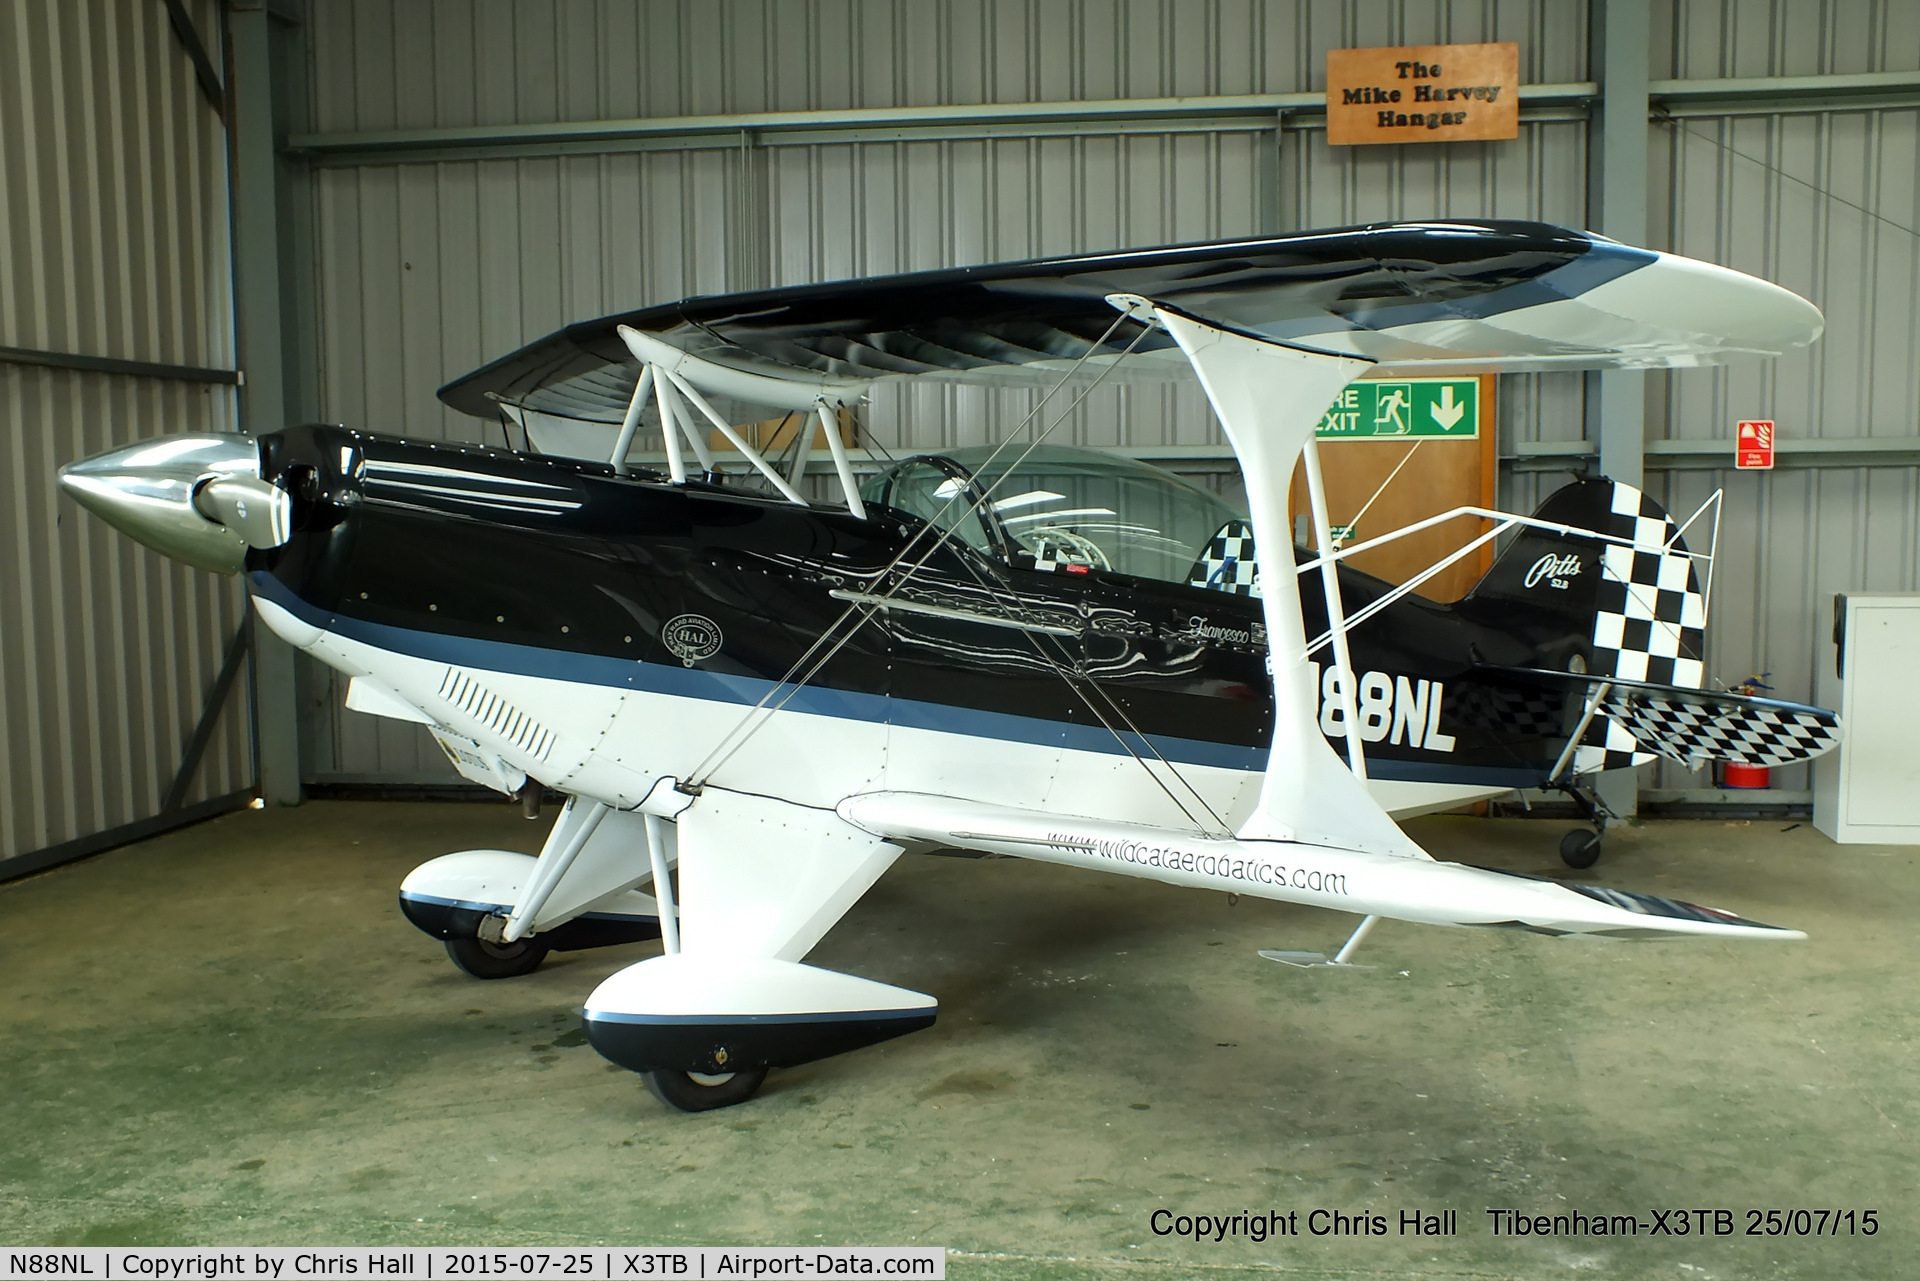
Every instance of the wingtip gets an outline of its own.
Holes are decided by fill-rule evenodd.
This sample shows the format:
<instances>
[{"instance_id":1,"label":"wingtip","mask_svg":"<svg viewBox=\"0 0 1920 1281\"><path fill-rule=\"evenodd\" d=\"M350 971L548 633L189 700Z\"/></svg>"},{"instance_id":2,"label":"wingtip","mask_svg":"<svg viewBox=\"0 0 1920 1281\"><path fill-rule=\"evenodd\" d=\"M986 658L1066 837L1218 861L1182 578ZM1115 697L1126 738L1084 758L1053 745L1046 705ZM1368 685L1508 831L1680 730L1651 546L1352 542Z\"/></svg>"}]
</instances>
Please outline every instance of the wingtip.
<instances>
[{"instance_id":1,"label":"wingtip","mask_svg":"<svg viewBox=\"0 0 1920 1281\"><path fill-rule=\"evenodd\" d=\"M1759 922L1718 908L1627 890L1551 879L1501 868L1478 869L1551 887L1535 912L1520 919L1489 922L1485 924L1558 935L1577 934L1640 941L1710 938L1776 941L1805 940L1804 931Z\"/></svg>"}]
</instances>

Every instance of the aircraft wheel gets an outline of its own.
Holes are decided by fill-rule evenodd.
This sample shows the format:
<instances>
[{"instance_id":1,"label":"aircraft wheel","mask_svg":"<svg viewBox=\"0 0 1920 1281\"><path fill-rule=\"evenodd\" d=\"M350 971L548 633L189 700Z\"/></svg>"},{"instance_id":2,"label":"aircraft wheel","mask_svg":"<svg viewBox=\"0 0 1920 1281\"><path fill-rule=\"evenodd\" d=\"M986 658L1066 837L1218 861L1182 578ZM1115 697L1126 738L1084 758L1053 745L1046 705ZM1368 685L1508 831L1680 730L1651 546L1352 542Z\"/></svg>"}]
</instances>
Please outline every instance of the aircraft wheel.
<instances>
[{"instance_id":1,"label":"aircraft wheel","mask_svg":"<svg viewBox=\"0 0 1920 1281\"><path fill-rule=\"evenodd\" d=\"M1564 835L1559 846L1560 857L1565 864L1576 869L1590 868L1597 862L1601 854L1602 840L1599 833L1585 829L1577 829Z\"/></svg>"},{"instance_id":2,"label":"aircraft wheel","mask_svg":"<svg viewBox=\"0 0 1920 1281\"><path fill-rule=\"evenodd\" d=\"M662 1069L643 1073L648 1089L661 1101L671 1107L684 1112L698 1112L736 1105L752 1097L764 1082L768 1069L762 1067L754 1070L716 1075Z\"/></svg>"},{"instance_id":3,"label":"aircraft wheel","mask_svg":"<svg viewBox=\"0 0 1920 1281\"><path fill-rule=\"evenodd\" d=\"M522 939L510 944L494 944L475 938L452 938L445 941L446 949L454 964L466 974L477 979L490 980L520 976L529 973L539 966L551 950L543 944Z\"/></svg>"}]
</instances>

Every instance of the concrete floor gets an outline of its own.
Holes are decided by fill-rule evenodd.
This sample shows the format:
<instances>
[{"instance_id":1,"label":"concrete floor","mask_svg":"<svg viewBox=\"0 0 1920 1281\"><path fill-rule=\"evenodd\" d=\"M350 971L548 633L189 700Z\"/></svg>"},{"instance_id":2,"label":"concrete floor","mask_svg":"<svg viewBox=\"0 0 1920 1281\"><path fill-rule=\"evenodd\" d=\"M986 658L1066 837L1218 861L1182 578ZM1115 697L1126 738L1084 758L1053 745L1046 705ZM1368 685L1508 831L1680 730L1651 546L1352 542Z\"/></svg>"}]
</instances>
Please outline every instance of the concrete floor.
<instances>
[{"instance_id":1,"label":"concrete floor","mask_svg":"<svg viewBox=\"0 0 1920 1281\"><path fill-rule=\"evenodd\" d=\"M0 1239L12 1244L743 1243L941 1243L953 1277L1537 1277L1551 1275L1746 1277L1914 1276L1916 960L1920 849L1837 848L1805 825L1671 821L1616 832L1591 880L1692 899L1810 932L1801 945L1619 944L1383 923L1363 950L1374 971L1293 971L1255 957L1262 946L1334 950L1353 918L1017 861L904 858L809 959L939 995L937 1027L873 1049L774 1075L749 1105L700 1117L671 1113L583 1044L576 1009L598 980L658 945L559 955L524 980L467 980L396 911L397 882L417 862L454 848L536 848L543 830L502 806L316 803L294 811L246 812L0 888ZM1877 1209L1874 1238L1512 1239L1491 1234L1486 1209L1641 1215L1672 1207L1756 1208ZM1190 1241L1153 1235L1151 1213L1290 1211L1460 1210L1459 1236ZM1411 826L1438 856L1557 875L1557 823L1435 818Z\"/></svg>"}]
</instances>

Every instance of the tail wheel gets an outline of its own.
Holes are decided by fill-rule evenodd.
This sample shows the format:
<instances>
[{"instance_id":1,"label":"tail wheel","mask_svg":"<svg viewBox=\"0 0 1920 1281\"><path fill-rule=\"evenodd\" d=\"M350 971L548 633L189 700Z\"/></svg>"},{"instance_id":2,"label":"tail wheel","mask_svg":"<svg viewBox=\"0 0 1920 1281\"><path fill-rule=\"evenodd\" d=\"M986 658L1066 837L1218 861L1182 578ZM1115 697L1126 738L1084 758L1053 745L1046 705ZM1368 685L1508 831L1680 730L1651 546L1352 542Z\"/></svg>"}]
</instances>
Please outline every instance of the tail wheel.
<instances>
[{"instance_id":1,"label":"tail wheel","mask_svg":"<svg viewBox=\"0 0 1920 1281\"><path fill-rule=\"evenodd\" d=\"M507 944L495 944L476 938L452 938L445 941L446 949L454 964L463 972L476 979L491 980L520 976L529 973L539 966L551 950L546 945L523 939Z\"/></svg>"},{"instance_id":2,"label":"tail wheel","mask_svg":"<svg viewBox=\"0 0 1920 1281\"><path fill-rule=\"evenodd\" d=\"M1565 864L1576 869L1591 868L1599 859L1602 847L1602 838L1598 832L1585 829L1577 829L1564 835L1559 846L1560 857Z\"/></svg>"},{"instance_id":3,"label":"tail wheel","mask_svg":"<svg viewBox=\"0 0 1920 1281\"><path fill-rule=\"evenodd\" d=\"M754 1070L715 1075L663 1069L643 1073L648 1089L661 1101L671 1107L684 1112L698 1112L736 1105L752 1097L764 1082L768 1069L763 1067Z\"/></svg>"}]
</instances>

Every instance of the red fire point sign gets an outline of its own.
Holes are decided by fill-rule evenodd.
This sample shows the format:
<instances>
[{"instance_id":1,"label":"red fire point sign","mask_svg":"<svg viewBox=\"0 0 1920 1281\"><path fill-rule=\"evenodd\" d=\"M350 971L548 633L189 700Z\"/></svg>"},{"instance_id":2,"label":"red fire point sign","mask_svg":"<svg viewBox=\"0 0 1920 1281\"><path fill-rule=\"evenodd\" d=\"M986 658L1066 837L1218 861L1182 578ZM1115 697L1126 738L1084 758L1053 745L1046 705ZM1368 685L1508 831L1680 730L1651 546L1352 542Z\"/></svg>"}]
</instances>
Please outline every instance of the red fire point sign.
<instances>
[{"instance_id":1,"label":"red fire point sign","mask_svg":"<svg viewBox=\"0 0 1920 1281\"><path fill-rule=\"evenodd\" d=\"M1771 469L1774 465L1774 422L1769 420L1738 421L1736 441L1736 467L1740 469Z\"/></svg>"}]
</instances>

